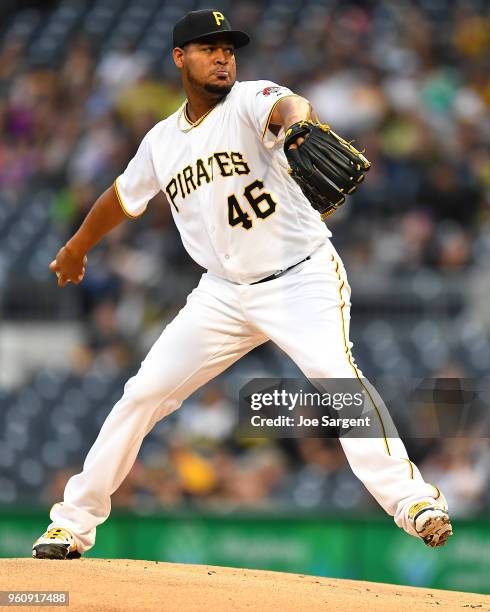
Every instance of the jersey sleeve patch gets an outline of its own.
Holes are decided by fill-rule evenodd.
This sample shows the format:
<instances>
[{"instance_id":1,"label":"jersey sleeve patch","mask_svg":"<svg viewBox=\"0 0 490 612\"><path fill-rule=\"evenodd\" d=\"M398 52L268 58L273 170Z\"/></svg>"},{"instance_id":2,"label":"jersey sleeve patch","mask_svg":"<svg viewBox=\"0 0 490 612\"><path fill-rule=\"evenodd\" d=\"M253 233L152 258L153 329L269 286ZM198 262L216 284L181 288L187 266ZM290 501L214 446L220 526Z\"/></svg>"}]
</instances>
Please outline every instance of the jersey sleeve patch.
<instances>
[{"instance_id":1,"label":"jersey sleeve patch","mask_svg":"<svg viewBox=\"0 0 490 612\"><path fill-rule=\"evenodd\" d=\"M266 97L270 96L274 96L278 97L290 92L287 88L279 86L271 86L263 88L259 91L258 91L256 95L261 95Z\"/></svg>"},{"instance_id":2,"label":"jersey sleeve patch","mask_svg":"<svg viewBox=\"0 0 490 612\"><path fill-rule=\"evenodd\" d=\"M259 138L266 147L278 146L283 134L274 134L268 129L270 118L276 104L284 97L297 95L292 92L288 87L266 80L260 80L240 83L240 93L236 98L236 107L239 115L243 118L247 125L253 128Z\"/></svg>"}]
</instances>

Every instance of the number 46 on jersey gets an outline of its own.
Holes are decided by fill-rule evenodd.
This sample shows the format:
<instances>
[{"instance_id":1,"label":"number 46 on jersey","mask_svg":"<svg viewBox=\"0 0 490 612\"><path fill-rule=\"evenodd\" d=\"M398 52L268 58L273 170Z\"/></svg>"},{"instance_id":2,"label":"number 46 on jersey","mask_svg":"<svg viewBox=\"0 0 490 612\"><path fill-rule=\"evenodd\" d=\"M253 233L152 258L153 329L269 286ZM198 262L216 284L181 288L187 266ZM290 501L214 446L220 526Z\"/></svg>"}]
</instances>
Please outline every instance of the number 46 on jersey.
<instances>
[{"instance_id":1,"label":"number 46 on jersey","mask_svg":"<svg viewBox=\"0 0 490 612\"><path fill-rule=\"evenodd\" d=\"M264 185L263 181L257 179L245 187L243 194L243 200L247 203L243 208L235 194L228 196L228 221L230 226L235 227L241 225L243 229L248 230L253 228L253 218L265 219L275 212L277 204L269 192L264 191ZM253 212L252 217L247 210L250 207Z\"/></svg>"}]
</instances>

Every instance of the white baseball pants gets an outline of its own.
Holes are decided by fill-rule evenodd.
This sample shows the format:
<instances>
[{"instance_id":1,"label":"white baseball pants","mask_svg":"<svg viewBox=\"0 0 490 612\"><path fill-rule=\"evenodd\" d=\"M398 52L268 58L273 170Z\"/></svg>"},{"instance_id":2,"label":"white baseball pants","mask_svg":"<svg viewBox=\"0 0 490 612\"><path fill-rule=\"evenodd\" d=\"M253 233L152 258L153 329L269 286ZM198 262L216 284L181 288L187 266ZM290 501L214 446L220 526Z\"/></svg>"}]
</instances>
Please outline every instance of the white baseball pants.
<instances>
[{"instance_id":1,"label":"white baseball pants","mask_svg":"<svg viewBox=\"0 0 490 612\"><path fill-rule=\"evenodd\" d=\"M51 525L67 527L74 534L80 553L89 550L95 543L96 527L108 518L111 508L111 496L119 487L132 467L144 438L158 421L178 408L189 395L252 349L270 339L288 354L308 378L350 378L360 376L351 354L349 341L350 289L342 263L332 244L328 241L307 260L276 279L254 285L238 285L207 273L189 296L185 306L164 330L149 352L136 375L127 381L122 397L113 408L88 454L81 473L74 476L67 482L63 502L54 505L50 513ZM446 507L445 499L436 487L425 482L416 466L410 462L402 440L396 438L340 438L342 446L353 471L388 514L393 515L397 526L416 536L407 518L408 508L417 501L433 498Z\"/></svg>"}]
</instances>

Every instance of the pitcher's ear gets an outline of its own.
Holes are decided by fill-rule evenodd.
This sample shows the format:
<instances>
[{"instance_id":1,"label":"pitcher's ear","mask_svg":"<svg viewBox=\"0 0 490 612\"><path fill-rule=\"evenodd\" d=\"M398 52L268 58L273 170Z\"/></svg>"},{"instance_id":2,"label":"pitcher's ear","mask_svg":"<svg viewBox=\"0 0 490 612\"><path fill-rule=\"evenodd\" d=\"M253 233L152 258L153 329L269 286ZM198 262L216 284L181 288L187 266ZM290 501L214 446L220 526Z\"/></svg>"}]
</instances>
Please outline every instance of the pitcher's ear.
<instances>
[{"instance_id":1,"label":"pitcher's ear","mask_svg":"<svg viewBox=\"0 0 490 612\"><path fill-rule=\"evenodd\" d=\"M181 47L177 47L173 49L173 59L176 66L176 67L180 69L183 68L184 62L184 51Z\"/></svg>"}]
</instances>

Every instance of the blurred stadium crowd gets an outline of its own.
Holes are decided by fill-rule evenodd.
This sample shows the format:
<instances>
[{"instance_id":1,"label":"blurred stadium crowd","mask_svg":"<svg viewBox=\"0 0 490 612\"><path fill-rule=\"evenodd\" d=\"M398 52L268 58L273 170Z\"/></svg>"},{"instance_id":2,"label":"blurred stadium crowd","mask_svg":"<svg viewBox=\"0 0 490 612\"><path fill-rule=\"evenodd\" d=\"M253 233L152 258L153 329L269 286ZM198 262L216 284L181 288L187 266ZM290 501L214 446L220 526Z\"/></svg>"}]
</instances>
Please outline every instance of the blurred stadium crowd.
<instances>
[{"instance_id":1,"label":"blurred stadium crowd","mask_svg":"<svg viewBox=\"0 0 490 612\"><path fill-rule=\"evenodd\" d=\"M46 266L78 225L96 198L124 168L147 129L176 109L183 97L170 54L172 25L185 11L210 5L192 0L63 0L55 3L5 2L0 29L0 314L5 323L80 326L82 331L65 368L51 367L50 348L42 369L26 371L20 385L0 387L0 503L51 503L60 499L67 477L79 470L84 456L126 381L163 327L179 309L202 273L183 250L164 197L158 195L142 218L117 228L91 256L84 284L59 291ZM366 375L469 377L487 376L490 365L490 272L490 20L487 0L348 1L322 0L215 1L233 24L253 35L253 45L237 53L239 80L268 78L310 98L318 115L339 133L365 147L373 168L361 190L328 222L353 286L352 340L357 361ZM324 440L241 441L234 435L238 381L256 376L295 376L299 371L277 348L266 344L189 400L179 412L159 423L146 440L135 468L114 498L114 505L142 511L181 505L229 510L243 507L362 510L375 504L350 472L337 442ZM407 446L427 479L445 490L454 512L465 517L489 508L489 439L409 440Z\"/></svg>"}]
</instances>

